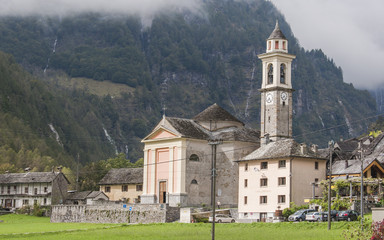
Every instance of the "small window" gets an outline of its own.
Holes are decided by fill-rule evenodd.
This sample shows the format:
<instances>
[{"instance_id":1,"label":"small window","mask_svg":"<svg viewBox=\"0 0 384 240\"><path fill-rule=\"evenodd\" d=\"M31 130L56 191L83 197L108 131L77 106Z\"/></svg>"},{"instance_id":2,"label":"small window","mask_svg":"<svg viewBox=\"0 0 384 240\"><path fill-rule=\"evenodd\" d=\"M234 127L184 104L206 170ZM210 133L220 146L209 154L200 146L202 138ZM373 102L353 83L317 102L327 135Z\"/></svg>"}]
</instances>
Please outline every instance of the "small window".
<instances>
[{"instance_id":1,"label":"small window","mask_svg":"<svg viewBox=\"0 0 384 240\"><path fill-rule=\"evenodd\" d=\"M199 157L195 154L192 154L189 158L190 161L193 161L198 162L199 161Z\"/></svg>"},{"instance_id":2,"label":"small window","mask_svg":"<svg viewBox=\"0 0 384 240\"><path fill-rule=\"evenodd\" d=\"M7 193L10 194L11 186L7 186Z\"/></svg>"},{"instance_id":3,"label":"small window","mask_svg":"<svg viewBox=\"0 0 384 240\"><path fill-rule=\"evenodd\" d=\"M285 195L278 195L278 203L285 203L286 201Z\"/></svg>"},{"instance_id":4,"label":"small window","mask_svg":"<svg viewBox=\"0 0 384 240\"><path fill-rule=\"evenodd\" d=\"M23 205L29 205L29 200L28 199L24 199L23 201Z\"/></svg>"},{"instance_id":5,"label":"small window","mask_svg":"<svg viewBox=\"0 0 384 240\"><path fill-rule=\"evenodd\" d=\"M248 204L247 203L247 196L244 196L244 205Z\"/></svg>"},{"instance_id":6,"label":"small window","mask_svg":"<svg viewBox=\"0 0 384 240\"><path fill-rule=\"evenodd\" d=\"M318 170L319 168L319 163L317 162L315 162L315 170Z\"/></svg>"},{"instance_id":7,"label":"small window","mask_svg":"<svg viewBox=\"0 0 384 240\"><path fill-rule=\"evenodd\" d=\"M34 188L34 194L37 195L38 193L38 188Z\"/></svg>"},{"instance_id":8,"label":"small window","mask_svg":"<svg viewBox=\"0 0 384 240\"><path fill-rule=\"evenodd\" d=\"M248 171L248 163L245 163L245 171Z\"/></svg>"},{"instance_id":9,"label":"small window","mask_svg":"<svg viewBox=\"0 0 384 240\"><path fill-rule=\"evenodd\" d=\"M281 186L285 186L286 184L286 177L279 177L278 180L278 185Z\"/></svg>"},{"instance_id":10,"label":"small window","mask_svg":"<svg viewBox=\"0 0 384 240\"><path fill-rule=\"evenodd\" d=\"M268 185L268 179L266 178L261 178L260 181L260 186L263 187L267 187Z\"/></svg>"},{"instance_id":11,"label":"small window","mask_svg":"<svg viewBox=\"0 0 384 240\"><path fill-rule=\"evenodd\" d=\"M286 50L286 41L284 41L282 42L283 46L283 50Z\"/></svg>"},{"instance_id":12,"label":"small window","mask_svg":"<svg viewBox=\"0 0 384 240\"><path fill-rule=\"evenodd\" d=\"M316 183L320 180L318 178L315 178L315 183Z\"/></svg>"},{"instance_id":13,"label":"small window","mask_svg":"<svg viewBox=\"0 0 384 240\"><path fill-rule=\"evenodd\" d=\"M268 67L268 75L267 84L273 84L273 64L269 64Z\"/></svg>"},{"instance_id":14,"label":"small window","mask_svg":"<svg viewBox=\"0 0 384 240\"><path fill-rule=\"evenodd\" d=\"M191 184L198 184L197 180L195 179L194 178L191 182Z\"/></svg>"},{"instance_id":15,"label":"small window","mask_svg":"<svg viewBox=\"0 0 384 240\"><path fill-rule=\"evenodd\" d=\"M105 192L111 192L111 190L110 186L106 186L105 188Z\"/></svg>"},{"instance_id":16,"label":"small window","mask_svg":"<svg viewBox=\"0 0 384 240\"><path fill-rule=\"evenodd\" d=\"M137 192L142 191L143 191L143 185L141 184L137 185L136 186L136 190Z\"/></svg>"},{"instance_id":17,"label":"small window","mask_svg":"<svg viewBox=\"0 0 384 240\"><path fill-rule=\"evenodd\" d=\"M285 168L286 166L286 160L280 160L279 163L279 168Z\"/></svg>"},{"instance_id":18,"label":"small window","mask_svg":"<svg viewBox=\"0 0 384 240\"><path fill-rule=\"evenodd\" d=\"M268 41L268 50L271 50L271 41Z\"/></svg>"},{"instance_id":19,"label":"small window","mask_svg":"<svg viewBox=\"0 0 384 240\"><path fill-rule=\"evenodd\" d=\"M285 64L281 64L280 67L280 83L285 84L286 82L286 73L285 75L286 69Z\"/></svg>"},{"instance_id":20,"label":"small window","mask_svg":"<svg viewBox=\"0 0 384 240\"><path fill-rule=\"evenodd\" d=\"M44 187L44 193L47 193L48 191L48 187Z\"/></svg>"},{"instance_id":21,"label":"small window","mask_svg":"<svg viewBox=\"0 0 384 240\"><path fill-rule=\"evenodd\" d=\"M25 187L24 192L26 194L30 193L29 192L29 188L27 187Z\"/></svg>"},{"instance_id":22,"label":"small window","mask_svg":"<svg viewBox=\"0 0 384 240\"><path fill-rule=\"evenodd\" d=\"M261 162L261 169L268 169L268 162Z\"/></svg>"},{"instance_id":23,"label":"small window","mask_svg":"<svg viewBox=\"0 0 384 240\"><path fill-rule=\"evenodd\" d=\"M244 179L244 187L247 188L248 186L248 179Z\"/></svg>"},{"instance_id":24,"label":"small window","mask_svg":"<svg viewBox=\"0 0 384 240\"><path fill-rule=\"evenodd\" d=\"M275 41L275 49L279 49L279 41Z\"/></svg>"},{"instance_id":25,"label":"small window","mask_svg":"<svg viewBox=\"0 0 384 240\"><path fill-rule=\"evenodd\" d=\"M122 192L127 192L128 190L128 185L122 185Z\"/></svg>"},{"instance_id":26,"label":"small window","mask_svg":"<svg viewBox=\"0 0 384 240\"><path fill-rule=\"evenodd\" d=\"M260 204L267 204L267 196L260 196Z\"/></svg>"},{"instance_id":27,"label":"small window","mask_svg":"<svg viewBox=\"0 0 384 240\"><path fill-rule=\"evenodd\" d=\"M44 205L47 205L47 198L44 198Z\"/></svg>"},{"instance_id":28,"label":"small window","mask_svg":"<svg viewBox=\"0 0 384 240\"><path fill-rule=\"evenodd\" d=\"M14 192L16 192L17 188L18 187L14 186Z\"/></svg>"}]
</instances>

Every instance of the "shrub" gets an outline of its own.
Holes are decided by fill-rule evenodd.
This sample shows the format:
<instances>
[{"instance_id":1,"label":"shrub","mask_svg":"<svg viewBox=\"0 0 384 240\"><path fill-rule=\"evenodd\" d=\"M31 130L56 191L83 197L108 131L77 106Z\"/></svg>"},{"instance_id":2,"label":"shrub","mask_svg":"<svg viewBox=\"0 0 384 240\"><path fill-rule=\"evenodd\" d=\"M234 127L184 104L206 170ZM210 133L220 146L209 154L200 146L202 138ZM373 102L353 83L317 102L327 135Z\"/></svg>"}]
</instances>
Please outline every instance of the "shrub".
<instances>
[{"instance_id":1,"label":"shrub","mask_svg":"<svg viewBox=\"0 0 384 240\"><path fill-rule=\"evenodd\" d=\"M374 240L384 240L384 221L378 221L380 222L376 222L372 223L371 229L372 233L372 237L369 239Z\"/></svg>"}]
</instances>

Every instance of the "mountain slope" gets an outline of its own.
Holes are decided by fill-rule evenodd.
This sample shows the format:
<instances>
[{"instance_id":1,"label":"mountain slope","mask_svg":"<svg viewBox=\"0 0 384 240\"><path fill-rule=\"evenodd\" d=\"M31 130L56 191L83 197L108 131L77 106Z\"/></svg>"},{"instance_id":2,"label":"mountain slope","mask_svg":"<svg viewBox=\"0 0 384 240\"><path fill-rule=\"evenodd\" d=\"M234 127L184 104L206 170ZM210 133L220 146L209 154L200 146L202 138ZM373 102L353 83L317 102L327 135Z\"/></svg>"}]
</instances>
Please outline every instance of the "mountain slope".
<instances>
[{"instance_id":1,"label":"mountain slope","mask_svg":"<svg viewBox=\"0 0 384 240\"><path fill-rule=\"evenodd\" d=\"M184 9L155 15L151 27L143 26L139 18L134 16L113 16L94 13L63 17L0 17L0 50L14 55L17 62L44 82L48 87L50 95L44 96L32 94L33 98L28 100L29 93L21 92L25 106L31 105L32 112L23 115L18 109L20 105L11 105L15 112L11 115L23 121L33 118L33 124L28 124L31 128L52 134L48 124L52 123L62 140L64 153L74 159L79 151L82 163L110 157L117 151L127 153L130 159L135 160L143 156L140 141L161 118L163 105L168 116L192 117L214 102L222 106L251 127L259 128L260 97L258 89L261 85L261 64L256 55L265 52L265 41L273 29L276 19L289 41L289 52L297 56L293 63L292 75L294 91L294 134L298 141L312 142L324 146L331 139L354 137L367 129L369 122L356 120L375 114L375 101L366 91L356 90L353 86L343 82L342 70L320 50L307 51L301 48L283 17L269 1L259 0L250 1L218 0L204 1L203 13L197 14ZM121 92L120 96L111 95L94 96L86 85L80 90L67 82L72 78L74 82L78 78L112 82L127 85L129 90ZM56 159L60 151L56 146L51 148L54 154L49 154ZM44 84L28 76L26 82ZM6 99L7 89L1 97Z\"/></svg>"}]
</instances>

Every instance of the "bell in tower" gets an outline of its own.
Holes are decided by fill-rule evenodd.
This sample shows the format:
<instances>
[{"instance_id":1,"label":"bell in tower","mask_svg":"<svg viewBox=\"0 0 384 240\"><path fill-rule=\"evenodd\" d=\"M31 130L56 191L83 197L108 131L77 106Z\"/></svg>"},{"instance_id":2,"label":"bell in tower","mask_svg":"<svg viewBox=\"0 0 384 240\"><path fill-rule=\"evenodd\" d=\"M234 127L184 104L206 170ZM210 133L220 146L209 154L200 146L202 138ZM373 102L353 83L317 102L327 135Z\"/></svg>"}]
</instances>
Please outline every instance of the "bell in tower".
<instances>
[{"instance_id":1,"label":"bell in tower","mask_svg":"<svg viewBox=\"0 0 384 240\"><path fill-rule=\"evenodd\" d=\"M257 56L262 60L262 85L260 90L261 94L261 143L266 144L266 138L269 141L277 141L280 139L292 138L292 92L293 92L291 80L291 64L295 56L288 53L288 41L280 29L277 21L275 28L265 43L267 43L266 53L261 54Z\"/></svg>"}]
</instances>

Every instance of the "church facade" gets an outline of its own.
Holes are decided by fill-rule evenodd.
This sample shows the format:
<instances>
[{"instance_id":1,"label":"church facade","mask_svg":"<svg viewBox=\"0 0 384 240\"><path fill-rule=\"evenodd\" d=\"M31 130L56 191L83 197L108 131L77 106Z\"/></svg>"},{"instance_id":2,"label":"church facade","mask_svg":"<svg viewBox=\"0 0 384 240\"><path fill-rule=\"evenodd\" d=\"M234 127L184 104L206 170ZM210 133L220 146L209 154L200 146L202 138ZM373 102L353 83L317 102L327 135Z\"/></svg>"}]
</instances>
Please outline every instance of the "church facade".
<instances>
[{"instance_id":1,"label":"church facade","mask_svg":"<svg viewBox=\"0 0 384 240\"><path fill-rule=\"evenodd\" d=\"M215 103L191 119L168 117L164 116L151 133L142 140L144 144L144 161L143 192L141 199L141 204L164 203L173 206L211 206L212 148L209 142L218 140L222 143L217 146L217 156L216 199L223 206L237 206L238 196L238 166L235 160L242 158L260 146L259 132L245 127L241 121L216 104Z\"/></svg>"}]
</instances>

